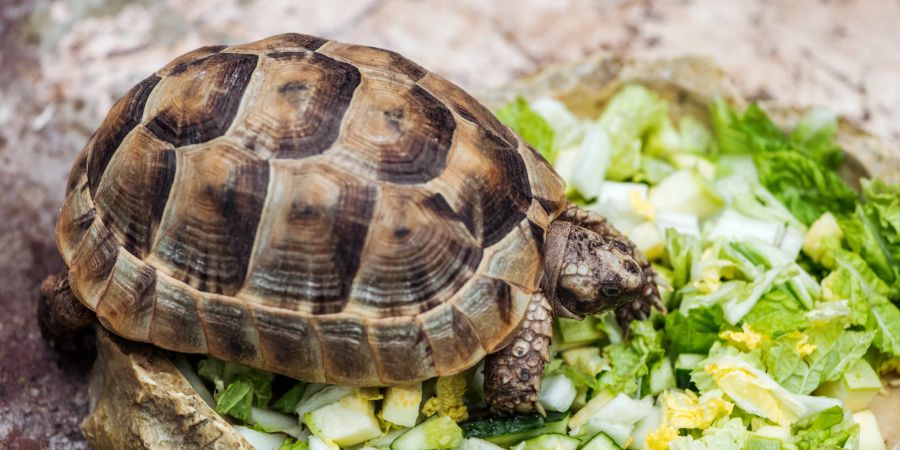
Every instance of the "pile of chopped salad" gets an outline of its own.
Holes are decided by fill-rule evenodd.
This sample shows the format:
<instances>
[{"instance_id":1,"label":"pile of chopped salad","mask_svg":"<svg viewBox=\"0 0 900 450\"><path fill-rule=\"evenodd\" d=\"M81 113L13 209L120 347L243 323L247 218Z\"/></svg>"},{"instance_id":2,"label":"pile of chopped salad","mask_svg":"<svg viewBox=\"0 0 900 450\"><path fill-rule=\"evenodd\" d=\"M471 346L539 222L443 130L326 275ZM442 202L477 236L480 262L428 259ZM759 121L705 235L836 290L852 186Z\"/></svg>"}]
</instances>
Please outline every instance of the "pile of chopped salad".
<instances>
[{"instance_id":1,"label":"pile of chopped salad","mask_svg":"<svg viewBox=\"0 0 900 450\"><path fill-rule=\"evenodd\" d=\"M553 98L517 99L496 114L547 158L567 182L569 199L608 218L651 260L665 284L661 289L668 312L632 323L626 333L608 312L581 320L555 319L551 362L546 366L540 401L547 415L491 416L483 400L481 365L461 374L403 387L363 388L305 383L211 358L176 356L177 365L200 394L220 414L230 419L254 447L267 450L380 449L515 449L519 450L570 449L885 449L878 425L867 405L885 388L879 375L900 372L900 187L865 179L859 194L836 174L844 154L836 142L837 119L826 111L812 110L791 130L782 130L755 104L739 112L720 99L710 103L708 117L671 117L669 104L650 89L628 84L615 95L598 118L578 118Z\"/></svg>"}]
</instances>

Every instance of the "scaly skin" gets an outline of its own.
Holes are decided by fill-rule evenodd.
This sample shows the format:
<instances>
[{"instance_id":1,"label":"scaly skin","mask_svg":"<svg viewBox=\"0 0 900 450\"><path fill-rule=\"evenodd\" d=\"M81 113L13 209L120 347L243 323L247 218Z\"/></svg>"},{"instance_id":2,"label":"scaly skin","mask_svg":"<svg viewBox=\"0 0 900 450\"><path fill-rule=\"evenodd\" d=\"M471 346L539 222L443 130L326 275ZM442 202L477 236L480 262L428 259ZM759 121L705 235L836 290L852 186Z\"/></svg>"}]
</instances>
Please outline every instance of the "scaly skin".
<instances>
[{"instance_id":1,"label":"scaly skin","mask_svg":"<svg viewBox=\"0 0 900 450\"><path fill-rule=\"evenodd\" d=\"M510 413L524 413L536 410L542 411L537 401L542 379L544 364L549 361L549 347L552 335L552 309L550 303L543 293L535 293L519 333L508 346L487 357L484 368L484 387L487 403L500 411Z\"/></svg>"},{"instance_id":2,"label":"scaly skin","mask_svg":"<svg viewBox=\"0 0 900 450\"><path fill-rule=\"evenodd\" d=\"M637 249L634 243L620 232L602 216L593 212L582 209L570 203L557 220L563 220L592 231L600 235L607 240L619 242L626 246L630 255L640 264L644 275L644 285L637 299L627 305L616 310L616 316L620 324L625 328L633 320L642 320L648 317L653 306L661 311L665 311L665 307L661 302L656 284L658 281L657 276L650 263Z\"/></svg>"},{"instance_id":3,"label":"scaly skin","mask_svg":"<svg viewBox=\"0 0 900 450\"><path fill-rule=\"evenodd\" d=\"M484 369L484 387L486 400L495 410L506 413L544 412L538 401L544 366L549 359L549 347L552 334L552 315L580 319L588 315L615 308L618 321L626 327L631 320L647 318L653 306L663 310L655 283L656 275L647 259L639 253L634 244L601 216L570 205L551 227L545 246L545 275L542 287L548 295L539 292L534 295L521 328L510 345L486 358Z\"/></svg>"}]
</instances>

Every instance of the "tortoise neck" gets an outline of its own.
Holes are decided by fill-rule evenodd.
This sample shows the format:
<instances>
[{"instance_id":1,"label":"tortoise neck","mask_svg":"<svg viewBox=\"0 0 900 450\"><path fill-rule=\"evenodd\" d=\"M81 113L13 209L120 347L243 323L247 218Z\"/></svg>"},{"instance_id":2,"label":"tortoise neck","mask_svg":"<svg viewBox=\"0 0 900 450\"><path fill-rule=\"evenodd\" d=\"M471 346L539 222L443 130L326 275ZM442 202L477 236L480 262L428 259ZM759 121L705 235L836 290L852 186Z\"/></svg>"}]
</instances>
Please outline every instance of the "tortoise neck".
<instances>
[{"instance_id":1,"label":"tortoise neck","mask_svg":"<svg viewBox=\"0 0 900 450\"><path fill-rule=\"evenodd\" d=\"M544 281L542 288L553 306L553 310L556 317L580 318L574 314L562 305L557 294L557 287L561 269L563 264L571 230L574 226L572 223L561 220L557 220L551 223L548 234L544 246Z\"/></svg>"}]
</instances>

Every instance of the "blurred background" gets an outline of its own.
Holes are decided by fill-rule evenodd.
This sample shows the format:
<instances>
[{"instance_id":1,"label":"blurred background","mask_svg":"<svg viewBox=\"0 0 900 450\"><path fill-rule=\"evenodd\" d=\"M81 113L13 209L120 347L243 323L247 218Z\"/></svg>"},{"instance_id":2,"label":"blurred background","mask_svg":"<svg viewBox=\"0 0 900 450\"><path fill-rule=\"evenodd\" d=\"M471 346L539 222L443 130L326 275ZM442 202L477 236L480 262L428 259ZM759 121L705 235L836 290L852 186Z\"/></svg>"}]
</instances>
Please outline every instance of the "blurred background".
<instances>
[{"instance_id":1,"label":"blurred background","mask_svg":"<svg viewBox=\"0 0 900 450\"><path fill-rule=\"evenodd\" d=\"M179 54L202 45L243 42L290 31L394 49L469 90L481 93L546 65L600 52L635 58L697 54L710 56L728 71L746 96L785 104L823 106L845 116L900 149L900 31L900 0L690 1L497 0L493 1L333 0L319 2L288 0L140 0L0 0L0 321L0 448L86 448L78 427L88 407L85 382L92 355L61 361L41 342L34 314L40 279L61 267L53 239L54 221L71 163L114 101L131 86Z\"/></svg>"}]
</instances>

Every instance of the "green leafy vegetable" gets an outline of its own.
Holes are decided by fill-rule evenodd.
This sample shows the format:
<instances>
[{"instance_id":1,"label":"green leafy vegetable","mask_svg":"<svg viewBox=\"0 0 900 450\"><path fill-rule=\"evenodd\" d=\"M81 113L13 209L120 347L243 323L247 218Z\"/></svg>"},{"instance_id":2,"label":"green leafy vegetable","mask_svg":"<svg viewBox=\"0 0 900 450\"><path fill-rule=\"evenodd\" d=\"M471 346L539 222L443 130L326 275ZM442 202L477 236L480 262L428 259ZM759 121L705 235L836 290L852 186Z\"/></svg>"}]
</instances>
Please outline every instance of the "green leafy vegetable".
<instances>
[{"instance_id":1,"label":"green leafy vegetable","mask_svg":"<svg viewBox=\"0 0 900 450\"><path fill-rule=\"evenodd\" d=\"M611 161L606 175L609 180L620 181L628 179L637 173L641 165L641 152L643 140L648 133L661 125L667 117L668 109L667 103L654 93L643 87L636 85L628 85L623 88L613 97L600 117L598 122L608 135L612 149Z\"/></svg>"},{"instance_id":2,"label":"green leafy vegetable","mask_svg":"<svg viewBox=\"0 0 900 450\"><path fill-rule=\"evenodd\" d=\"M791 428L794 436L794 443L800 450L819 449L841 449L850 437L857 431L858 427L851 421L846 421L843 410L836 406L825 410L811 417L799 421Z\"/></svg>"},{"instance_id":3,"label":"green leafy vegetable","mask_svg":"<svg viewBox=\"0 0 900 450\"><path fill-rule=\"evenodd\" d=\"M791 133L789 138L794 147L803 148L815 160L826 167L833 168L839 165L843 157L843 151L836 142L838 128L837 117L828 110L818 109L811 109L804 116Z\"/></svg>"},{"instance_id":4,"label":"green leafy vegetable","mask_svg":"<svg viewBox=\"0 0 900 450\"><path fill-rule=\"evenodd\" d=\"M554 131L544 118L530 107L528 101L520 96L496 112L498 119L510 127L524 140L535 148L551 163L555 162L558 151L554 143Z\"/></svg>"},{"instance_id":5,"label":"green leafy vegetable","mask_svg":"<svg viewBox=\"0 0 900 450\"><path fill-rule=\"evenodd\" d=\"M271 404L271 409L288 414L294 413L299 402L303 396L305 390L306 384L302 382L298 382Z\"/></svg>"},{"instance_id":6,"label":"green leafy vegetable","mask_svg":"<svg viewBox=\"0 0 900 450\"><path fill-rule=\"evenodd\" d=\"M694 264L700 257L701 249L699 239L693 236L680 233L673 228L667 228L665 232L665 246L666 254L669 264L672 268L672 280L673 288L678 289L682 288L690 281L692 268Z\"/></svg>"},{"instance_id":7,"label":"green leafy vegetable","mask_svg":"<svg viewBox=\"0 0 900 450\"><path fill-rule=\"evenodd\" d=\"M802 394L809 394L823 382L838 380L852 363L863 356L874 338L874 333L868 332L844 330L842 323L833 321L807 330L808 343L814 346L814 350L807 356L801 356L798 350L797 339L788 335L779 339L765 350L763 358L767 370L777 382L793 393Z\"/></svg>"},{"instance_id":8,"label":"green leafy vegetable","mask_svg":"<svg viewBox=\"0 0 900 450\"><path fill-rule=\"evenodd\" d=\"M685 314L678 310L670 312L665 318L665 332L672 345L672 349L677 353L707 353L712 345L717 341L719 332L725 324L722 308L717 304L707 307L693 308Z\"/></svg>"},{"instance_id":9,"label":"green leafy vegetable","mask_svg":"<svg viewBox=\"0 0 900 450\"><path fill-rule=\"evenodd\" d=\"M836 173L830 169L839 159L840 150L834 142L834 132L828 120L818 116L807 116L790 138L754 103L740 116L723 101L718 99L711 104L710 112L720 151L727 153L748 153L754 155L760 180L803 224L809 224L824 212L845 213L853 210L856 195Z\"/></svg>"},{"instance_id":10,"label":"green leafy vegetable","mask_svg":"<svg viewBox=\"0 0 900 450\"><path fill-rule=\"evenodd\" d=\"M797 330L801 330L809 326L809 321L797 300L783 291L777 290L768 293L763 296L744 318L743 322L750 325L753 330L769 335L776 338L783 334Z\"/></svg>"},{"instance_id":11,"label":"green leafy vegetable","mask_svg":"<svg viewBox=\"0 0 900 450\"><path fill-rule=\"evenodd\" d=\"M756 154L754 160L758 168L760 180L800 221L807 225L811 223L825 212L844 214L853 210L857 195L836 173L825 168L805 154L788 150Z\"/></svg>"},{"instance_id":12,"label":"green leafy vegetable","mask_svg":"<svg viewBox=\"0 0 900 450\"><path fill-rule=\"evenodd\" d=\"M600 380L601 387L613 392L635 393L639 388L638 379L649 373L649 366L664 355L662 347L662 334L654 329L653 322L649 321L635 321L630 324L631 339L621 343L607 345L603 351L610 365L611 369L602 374Z\"/></svg>"},{"instance_id":13,"label":"green leafy vegetable","mask_svg":"<svg viewBox=\"0 0 900 450\"><path fill-rule=\"evenodd\" d=\"M216 398L216 403L215 411L220 414L227 415L245 421L249 421L251 408L253 404L253 385L248 381L241 379L230 383Z\"/></svg>"},{"instance_id":14,"label":"green leafy vegetable","mask_svg":"<svg viewBox=\"0 0 900 450\"><path fill-rule=\"evenodd\" d=\"M309 444L305 441L294 440L289 438L287 438L279 449L280 450L309 450Z\"/></svg>"},{"instance_id":15,"label":"green leafy vegetable","mask_svg":"<svg viewBox=\"0 0 900 450\"><path fill-rule=\"evenodd\" d=\"M863 180L864 202L857 205L853 215L841 222L848 245L865 260L878 276L891 286L896 286L891 295L900 296L900 184L889 185L880 180Z\"/></svg>"}]
</instances>

